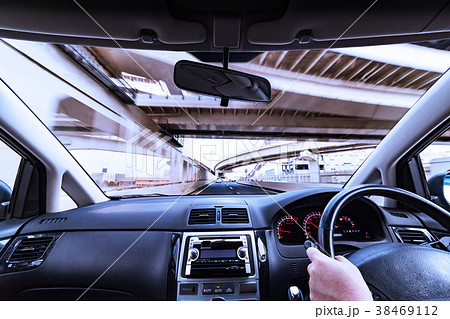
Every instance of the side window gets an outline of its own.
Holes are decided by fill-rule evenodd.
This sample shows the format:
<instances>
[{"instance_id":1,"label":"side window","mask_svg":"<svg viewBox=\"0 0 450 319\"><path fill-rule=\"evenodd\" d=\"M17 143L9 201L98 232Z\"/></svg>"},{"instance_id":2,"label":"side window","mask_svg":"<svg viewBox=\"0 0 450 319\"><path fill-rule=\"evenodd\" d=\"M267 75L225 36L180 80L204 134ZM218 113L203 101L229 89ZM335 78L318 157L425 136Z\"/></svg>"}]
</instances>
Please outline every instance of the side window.
<instances>
[{"instance_id":1,"label":"side window","mask_svg":"<svg viewBox=\"0 0 450 319\"><path fill-rule=\"evenodd\" d=\"M0 221L3 221L6 217L7 210L11 197L12 191L14 187L15 182L22 157L19 155L8 146L0 140Z\"/></svg>"},{"instance_id":2,"label":"side window","mask_svg":"<svg viewBox=\"0 0 450 319\"><path fill-rule=\"evenodd\" d=\"M420 156L428 183L429 192L433 200L439 205L449 210L450 210L450 134L450 130L448 130L425 149L421 152Z\"/></svg>"},{"instance_id":3,"label":"side window","mask_svg":"<svg viewBox=\"0 0 450 319\"><path fill-rule=\"evenodd\" d=\"M426 148L420 155L425 172L428 181L432 177L438 174L445 173L450 170L450 142L440 142L439 139Z\"/></svg>"}]
</instances>

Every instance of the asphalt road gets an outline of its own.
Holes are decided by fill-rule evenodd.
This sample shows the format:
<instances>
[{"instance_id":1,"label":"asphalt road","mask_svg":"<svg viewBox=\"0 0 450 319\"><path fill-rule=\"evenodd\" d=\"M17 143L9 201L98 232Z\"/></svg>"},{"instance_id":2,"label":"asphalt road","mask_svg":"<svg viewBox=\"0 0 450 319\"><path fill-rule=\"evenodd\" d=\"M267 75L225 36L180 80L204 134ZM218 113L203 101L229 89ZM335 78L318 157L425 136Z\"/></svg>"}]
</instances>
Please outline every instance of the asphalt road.
<instances>
[{"instance_id":1,"label":"asphalt road","mask_svg":"<svg viewBox=\"0 0 450 319\"><path fill-rule=\"evenodd\" d=\"M276 194L275 192L261 189L261 188L243 185L236 183L224 181L220 183L214 182L198 193L198 195L219 195L217 194L224 195L259 195Z\"/></svg>"}]
</instances>

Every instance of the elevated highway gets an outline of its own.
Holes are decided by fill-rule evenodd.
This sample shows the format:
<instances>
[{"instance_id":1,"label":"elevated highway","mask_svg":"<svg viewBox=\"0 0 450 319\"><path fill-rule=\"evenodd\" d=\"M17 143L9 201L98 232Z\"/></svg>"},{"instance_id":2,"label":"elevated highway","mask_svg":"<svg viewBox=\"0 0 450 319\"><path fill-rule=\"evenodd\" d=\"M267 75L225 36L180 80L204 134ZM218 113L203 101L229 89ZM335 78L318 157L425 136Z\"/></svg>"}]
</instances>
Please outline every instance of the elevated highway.
<instances>
[{"instance_id":1,"label":"elevated highway","mask_svg":"<svg viewBox=\"0 0 450 319\"><path fill-rule=\"evenodd\" d=\"M292 144L287 144L271 146L247 151L227 158L217 163L214 168L215 171L222 171L231 170L235 168L249 165L282 159L287 159L300 156L311 160L312 161L317 161L312 157L322 154L326 154L346 151L368 149L373 148L377 145L371 144L349 144L317 147L315 146L306 146L303 144L294 143Z\"/></svg>"},{"instance_id":2,"label":"elevated highway","mask_svg":"<svg viewBox=\"0 0 450 319\"><path fill-rule=\"evenodd\" d=\"M284 51L256 54L246 63L231 63L231 68L264 76L271 81L273 89L273 100L270 104L259 103L231 102L227 108L220 107L217 99L189 94L176 88L173 82L172 66L180 59L198 61L202 56L179 52L168 53L162 56L155 51L129 50L126 55L122 50L108 48L94 48L85 57L94 61L108 61L108 65L117 73L128 72L140 77L139 81L124 77L128 84L138 86L137 82L146 81L148 90L142 88L133 96L134 104L149 117L175 135L211 137L298 138L337 139L379 141L448 67L448 63L441 62L450 59L450 52L421 46L404 44L364 50L352 49L319 50L288 52ZM427 57L424 62L406 58L419 51L420 56Z\"/></svg>"}]
</instances>

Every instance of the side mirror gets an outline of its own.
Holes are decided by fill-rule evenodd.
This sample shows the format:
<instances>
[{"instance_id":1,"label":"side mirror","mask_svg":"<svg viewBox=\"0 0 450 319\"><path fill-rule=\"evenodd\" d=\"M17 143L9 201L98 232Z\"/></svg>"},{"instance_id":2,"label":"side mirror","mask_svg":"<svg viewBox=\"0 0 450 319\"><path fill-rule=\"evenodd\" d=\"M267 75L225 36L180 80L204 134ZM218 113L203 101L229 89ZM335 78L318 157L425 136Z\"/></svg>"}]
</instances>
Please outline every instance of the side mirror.
<instances>
[{"instance_id":1,"label":"side mirror","mask_svg":"<svg viewBox=\"0 0 450 319\"><path fill-rule=\"evenodd\" d=\"M6 215L8 207L10 202L1 202L0 205L0 221L4 221L6 219Z\"/></svg>"},{"instance_id":2,"label":"side mirror","mask_svg":"<svg viewBox=\"0 0 450 319\"><path fill-rule=\"evenodd\" d=\"M449 211L450 211L450 172L446 173L443 173L435 175L428 180L428 187L433 200L436 204L440 206Z\"/></svg>"},{"instance_id":3,"label":"side mirror","mask_svg":"<svg viewBox=\"0 0 450 319\"><path fill-rule=\"evenodd\" d=\"M6 215L8 206L11 198L12 191L8 185L2 181L0 179L0 221L2 221L6 219Z\"/></svg>"},{"instance_id":4,"label":"side mirror","mask_svg":"<svg viewBox=\"0 0 450 319\"><path fill-rule=\"evenodd\" d=\"M198 93L229 99L260 102L270 102L271 98L271 87L270 83L267 79L242 72L231 70L225 68L217 67L206 64L198 63L185 60L178 61L174 68L174 83L181 89Z\"/></svg>"},{"instance_id":5,"label":"side mirror","mask_svg":"<svg viewBox=\"0 0 450 319\"><path fill-rule=\"evenodd\" d=\"M447 203L450 203L450 173L448 173L444 176L443 187L443 193L445 200L446 198Z\"/></svg>"}]
</instances>

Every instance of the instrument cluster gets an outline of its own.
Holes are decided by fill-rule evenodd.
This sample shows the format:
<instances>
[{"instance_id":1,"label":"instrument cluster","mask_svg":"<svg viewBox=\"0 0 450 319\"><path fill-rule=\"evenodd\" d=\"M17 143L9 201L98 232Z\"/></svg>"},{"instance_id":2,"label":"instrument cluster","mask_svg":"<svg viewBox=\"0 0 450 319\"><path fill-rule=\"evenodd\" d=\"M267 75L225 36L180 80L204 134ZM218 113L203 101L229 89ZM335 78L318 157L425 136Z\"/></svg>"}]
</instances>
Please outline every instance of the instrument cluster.
<instances>
[{"instance_id":1,"label":"instrument cluster","mask_svg":"<svg viewBox=\"0 0 450 319\"><path fill-rule=\"evenodd\" d=\"M318 231L322 213L321 211L317 210L313 211L310 211L305 214L295 215L284 214L283 216L279 217L275 224L277 238L281 244L292 245L299 244L303 244L305 240L312 238L317 241L318 237ZM334 240L347 240L351 241L366 240L371 240L372 236L358 221L353 218L346 215L340 215L334 226L333 234Z\"/></svg>"}]
</instances>

